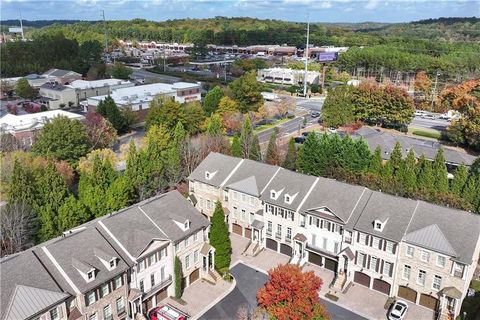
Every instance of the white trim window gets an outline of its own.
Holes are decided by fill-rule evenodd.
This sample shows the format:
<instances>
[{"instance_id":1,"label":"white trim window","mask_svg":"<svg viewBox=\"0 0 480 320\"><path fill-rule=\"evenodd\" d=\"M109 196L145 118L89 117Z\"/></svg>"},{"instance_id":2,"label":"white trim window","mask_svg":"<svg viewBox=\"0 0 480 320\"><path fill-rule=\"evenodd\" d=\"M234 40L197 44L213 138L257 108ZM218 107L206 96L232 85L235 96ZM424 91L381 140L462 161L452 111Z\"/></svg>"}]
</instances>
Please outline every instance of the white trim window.
<instances>
[{"instance_id":1,"label":"white trim window","mask_svg":"<svg viewBox=\"0 0 480 320\"><path fill-rule=\"evenodd\" d=\"M145 268L145 259L144 261L143 259L139 261L138 264L138 271L140 272L144 270Z\"/></svg>"},{"instance_id":2,"label":"white trim window","mask_svg":"<svg viewBox=\"0 0 480 320\"><path fill-rule=\"evenodd\" d=\"M366 244L367 240L367 235L363 233L360 233L359 239L359 243L362 244L366 245L367 243Z\"/></svg>"},{"instance_id":3,"label":"white trim window","mask_svg":"<svg viewBox=\"0 0 480 320\"><path fill-rule=\"evenodd\" d=\"M437 290L437 291L440 290L442 282L442 277L437 275L434 275L432 286L432 289Z\"/></svg>"},{"instance_id":4,"label":"white trim window","mask_svg":"<svg viewBox=\"0 0 480 320\"><path fill-rule=\"evenodd\" d=\"M376 237L373 237L373 243L372 243L373 245L372 246L376 249L380 249L380 238Z\"/></svg>"},{"instance_id":5,"label":"white trim window","mask_svg":"<svg viewBox=\"0 0 480 320\"><path fill-rule=\"evenodd\" d=\"M190 255L186 255L188 256L185 256L185 268L188 269L190 268Z\"/></svg>"},{"instance_id":6,"label":"white trim window","mask_svg":"<svg viewBox=\"0 0 480 320\"><path fill-rule=\"evenodd\" d=\"M366 254L362 252L358 252L357 261L357 265L362 266L364 266L365 261L366 257Z\"/></svg>"},{"instance_id":7,"label":"white trim window","mask_svg":"<svg viewBox=\"0 0 480 320\"><path fill-rule=\"evenodd\" d=\"M411 257L410 258L414 256L414 254L415 248L412 246L407 246L406 251L406 253L405 253L407 257Z\"/></svg>"},{"instance_id":8,"label":"white trim window","mask_svg":"<svg viewBox=\"0 0 480 320\"><path fill-rule=\"evenodd\" d=\"M419 270L417 278L417 284L423 286L425 285L426 273L427 272L423 270Z\"/></svg>"},{"instance_id":9,"label":"white trim window","mask_svg":"<svg viewBox=\"0 0 480 320\"><path fill-rule=\"evenodd\" d=\"M393 265L394 264L389 262L385 261L384 260L383 270L382 274L386 276L391 277Z\"/></svg>"},{"instance_id":10,"label":"white trim window","mask_svg":"<svg viewBox=\"0 0 480 320\"><path fill-rule=\"evenodd\" d=\"M402 279L407 280L411 279L410 278L411 272L411 266L407 265L404 265L402 276Z\"/></svg>"},{"instance_id":11,"label":"white trim window","mask_svg":"<svg viewBox=\"0 0 480 320\"><path fill-rule=\"evenodd\" d=\"M378 262L378 258L374 256L371 256L370 266L370 270L375 271L376 273Z\"/></svg>"},{"instance_id":12,"label":"white trim window","mask_svg":"<svg viewBox=\"0 0 480 320\"><path fill-rule=\"evenodd\" d=\"M95 313L89 316L89 320L97 320L97 314Z\"/></svg>"},{"instance_id":13,"label":"white trim window","mask_svg":"<svg viewBox=\"0 0 480 320\"><path fill-rule=\"evenodd\" d=\"M59 320L60 318L59 316L57 307L54 308L49 311L50 315L50 319L53 320Z\"/></svg>"},{"instance_id":14,"label":"white trim window","mask_svg":"<svg viewBox=\"0 0 480 320\"><path fill-rule=\"evenodd\" d=\"M426 262L430 261L429 260L430 254L428 251L422 250L421 253L421 261Z\"/></svg>"},{"instance_id":15,"label":"white trim window","mask_svg":"<svg viewBox=\"0 0 480 320\"><path fill-rule=\"evenodd\" d=\"M196 250L194 252L194 263L197 263L198 262L199 252L200 251Z\"/></svg>"},{"instance_id":16,"label":"white trim window","mask_svg":"<svg viewBox=\"0 0 480 320\"><path fill-rule=\"evenodd\" d=\"M444 268L446 264L446 257L441 255L437 255L436 262L436 266Z\"/></svg>"},{"instance_id":17,"label":"white trim window","mask_svg":"<svg viewBox=\"0 0 480 320\"><path fill-rule=\"evenodd\" d=\"M394 243L390 241L386 241L386 250L388 253L392 253L393 255L394 249Z\"/></svg>"}]
</instances>

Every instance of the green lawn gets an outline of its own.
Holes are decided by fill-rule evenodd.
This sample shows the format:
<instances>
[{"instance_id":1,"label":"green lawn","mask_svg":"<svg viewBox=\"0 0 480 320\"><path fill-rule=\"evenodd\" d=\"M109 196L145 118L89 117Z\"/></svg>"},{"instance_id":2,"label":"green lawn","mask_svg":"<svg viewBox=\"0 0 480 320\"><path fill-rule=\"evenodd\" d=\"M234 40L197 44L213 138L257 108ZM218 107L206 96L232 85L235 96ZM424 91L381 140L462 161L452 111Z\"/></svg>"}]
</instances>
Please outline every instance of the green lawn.
<instances>
[{"instance_id":1,"label":"green lawn","mask_svg":"<svg viewBox=\"0 0 480 320\"><path fill-rule=\"evenodd\" d=\"M475 319L479 317L480 311L480 280L473 280L470 286L471 288L475 289L476 293L477 294L473 297L468 298L470 297L465 298L462 305L460 314L457 318L457 320L463 320L460 315L462 315L464 311L468 314L465 320Z\"/></svg>"},{"instance_id":2,"label":"green lawn","mask_svg":"<svg viewBox=\"0 0 480 320\"><path fill-rule=\"evenodd\" d=\"M258 127L253 132L257 134L268 129L272 128L288 121L292 119L286 118L282 118L284 119L280 119L269 124L262 125Z\"/></svg>"},{"instance_id":3,"label":"green lawn","mask_svg":"<svg viewBox=\"0 0 480 320\"><path fill-rule=\"evenodd\" d=\"M442 139L442 134L440 131L428 129L414 127L410 126L408 129L409 133L419 136L431 138L439 140Z\"/></svg>"}]
</instances>

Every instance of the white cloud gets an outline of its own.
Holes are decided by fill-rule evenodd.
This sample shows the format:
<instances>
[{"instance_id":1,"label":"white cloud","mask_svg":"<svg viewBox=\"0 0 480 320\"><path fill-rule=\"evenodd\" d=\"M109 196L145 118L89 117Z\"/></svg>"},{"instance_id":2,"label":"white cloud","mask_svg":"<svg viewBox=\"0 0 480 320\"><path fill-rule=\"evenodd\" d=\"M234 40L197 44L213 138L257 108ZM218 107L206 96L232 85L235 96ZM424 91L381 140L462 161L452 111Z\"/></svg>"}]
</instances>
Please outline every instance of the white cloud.
<instances>
[{"instance_id":1,"label":"white cloud","mask_svg":"<svg viewBox=\"0 0 480 320\"><path fill-rule=\"evenodd\" d=\"M378 6L379 2L379 0L369 0L367 4L365 5L365 9L369 10L373 10L374 9Z\"/></svg>"}]
</instances>

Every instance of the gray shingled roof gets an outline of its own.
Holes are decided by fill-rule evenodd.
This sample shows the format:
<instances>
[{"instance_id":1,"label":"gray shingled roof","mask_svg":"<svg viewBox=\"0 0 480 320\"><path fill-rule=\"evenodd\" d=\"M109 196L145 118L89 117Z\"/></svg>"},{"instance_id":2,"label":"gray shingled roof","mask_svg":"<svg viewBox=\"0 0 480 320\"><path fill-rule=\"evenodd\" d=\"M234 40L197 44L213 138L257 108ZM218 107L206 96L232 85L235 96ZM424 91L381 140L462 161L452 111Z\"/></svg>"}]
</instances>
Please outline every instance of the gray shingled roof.
<instances>
[{"instance_id":1,"label":"gray shingled roof","mask_svg":"<svg viewBox=\"0 0 480 320\"><path fill-rule=\"evenodd\" d=\"M256 180L255 176L251 176L244 179L228 185L227 188L231 189L254 196L259 197L260 195L260 191L258 186Z\"/></svg>"},{"instance_id":2,"label":"gray shingled roof","mask_svg":"<svg viewBox=\"0 0 480 320\"><path fill-rule=\"evenodd\" d=\"M268 186L264 193L261 196L261 200L295 211L302 201L317 178L315 177L306 175L283 169L281 169L276 175ZM270 194L271 189L277 192L284 190L277 199L278 200L271 199ZM291 204L285 203L284 198L285 193L291 196L296 195Z\"/></svg>"},{"instance_id":3,"label":"gray shingled roof","mask_svg":"<svg viewBox=\"0 0 480 320\"><path fill-rule=\"evenodd\" d=\"M224 155L219 153L211 152L198 166L188 177L189 180L194 180L214 186L219 187L222 182L227 178L237 165L242 159L232 157ZM216 172L214 176L208 181L205 177L205 172L207 171L211 173Z\"/></svg>"},{"instance_id":4,"label":"gray shingled roof","mask_svg":"<svg viewBox=\"0 0 480 320\"><path fill-rule=\"evenodd\" d=\"M232 175L225 184L226 188L234 189L238 191L247 193L253 195L259 196L261 191L262 191L274 175L279 168L279 167L266 164L246 159L242 163ZM250 189L251 177L254 177L257 191L259 191L256 194L252 193L256 189L252 186L251 191Z\"/></svg>"},{"instance_id":5,"label":"gray shingled roof","mask_svg":"<svg viewBox=\"0 0 480 320\"><path fill-rule=\"evenodd\" d=\"M409 233L405 235L404 240L409 243L425 248L434 250L434 251L446 254L450 256L456 256L456 252L451 245L448 240L440 229L436 223L431 225L423 228Z\"/></svg>"},{"instance_id":6,"label":"gray shingled roof","mask_svg":"<svg viewBox=\"0 0 480 320\"><path fill-rule=\"evenodd\" d=\"M365 187L350 185L330 179L324 178L319 178L319 180L310 194L300 209L301 212L318 209L324 207L328 208L332 213L345 223L348 221L352 212L360 198L366 189Z\"/></svg>"},{"instance_id":7,"label":"gray shingled roof","mask_svg":"<svg viewBox=\"0 0 480 320\"><path fill-rule=\"evenodd\" d=\"M411 222L407 231L407 234L420 230L435 224L444 236L456 254L455 258L462 263L471 264L475 250L475 246L479 239L480 227L480 216L463 211L427 203L420 200L416 213Z\"/></svg>"},{"instance_id":8,"label":"gray shingled roof","mask_svg":"<svg viewBox=\"0 0 480 320\"><path fill-rule=\"evenodd\" d=\"M23 319L34 316L39 312L49 308L65 300L69 295L63 291L42 265L31 249L21 253L3 258L0 260L1 279L0 288L0 319Z\"/></svg>"},{"instance_id":9,"label":"gray shingled roof","mask_svg":"<svg viewBox=\"0 0 480 320\"><path fill-rule=\"evenodd\" d=\"M111 245L100 233L95 227L89 227L85 229L57 239L51 243L47 243L44 247L49 251L74 284L82 293L86 292L124 272L128 269L128 265L121 258L117 262L117 267L110 271L106 267L95 254L95 248L99 248L110 256L117 256L115 250ZM96 271L96 275L94 280L87 282L82 276L79 270L87 271L93 267Z\"/></svg>"},{"instance_id":10,"label":"gray shingled roof","mask_svg":"<svg viewBox=\"0 0 480 320\"><path fill-rule=\"evenodd\" d=\"M363 232L391 240L397 242L401 241L405 233L418 202L413 200L394 196L379 192L373 192L367 203L363 208L361 213L353 229ZM383 231L374 230L374 222L377 218L383 221L387 220Z\"/></svg>"},{"instance_id":11,"label":"gray shingled roof","mask_svg":"<svg viewBox=\"0 0 480 320\"><path fill-rule=\"evenodd\" d=\"M171 241L176 242L183 239L197 231L206 227L209 225L209 221L202 215L177 191L171 191L149 200L141 204L141 207L146 214L158 225ZM187 220L190 220L190 226L188 230L184 231L173 221L176 221L182 224Z\"/></svg>"}]
</instances>

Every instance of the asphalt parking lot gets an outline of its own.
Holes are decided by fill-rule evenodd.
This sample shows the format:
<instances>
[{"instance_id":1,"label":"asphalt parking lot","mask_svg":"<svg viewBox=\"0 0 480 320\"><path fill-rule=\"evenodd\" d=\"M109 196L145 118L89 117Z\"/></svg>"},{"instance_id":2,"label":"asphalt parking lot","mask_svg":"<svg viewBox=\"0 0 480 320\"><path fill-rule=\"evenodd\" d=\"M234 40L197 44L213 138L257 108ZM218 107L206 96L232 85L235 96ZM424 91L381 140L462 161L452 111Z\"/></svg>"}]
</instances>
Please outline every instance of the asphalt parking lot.
<instances>
[{"instance_id":1,"label":"asphalt parking lot","mask_svg":"<svg viewBox=\"0 0 480 320\"><path fill-rule=\"evenodd\" d=\"M234 277L236 281L236 288L199 318L203 320L237 319L237 313L240 308L245 307L249 310L254 310L257 306L256 294L259 288L263 287L269 276L240 262L231 269L231 273ZM357 314L328 301L322 300L330 313L333 320L366 320L366 318L362 317Z\"/></svg>"}]
</instances>

